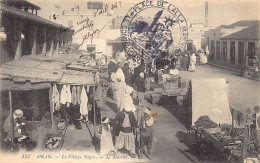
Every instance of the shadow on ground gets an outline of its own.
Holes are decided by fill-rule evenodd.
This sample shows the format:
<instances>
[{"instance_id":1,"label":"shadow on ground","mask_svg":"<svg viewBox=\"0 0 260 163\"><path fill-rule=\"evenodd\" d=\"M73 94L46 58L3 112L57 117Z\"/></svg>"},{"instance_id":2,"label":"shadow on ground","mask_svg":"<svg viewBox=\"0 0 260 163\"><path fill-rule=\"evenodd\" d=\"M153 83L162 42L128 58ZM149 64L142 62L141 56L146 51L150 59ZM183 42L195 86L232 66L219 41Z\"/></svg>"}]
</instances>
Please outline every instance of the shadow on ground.
<instances>
[{"instance_id":1,"label":"shadow on ground","mask_svg":"<svg viewBox=\"0 0 260 163\"><path fill-rule=\"evenodd\" d=\"M185 129L190 129L192 121L192 115L191 108L187 108L182 106L176 105L168 105L166 106L161 106L164 108L174 115L178 120L181 123L187 128Z\"/></svg>"}]
</instances>

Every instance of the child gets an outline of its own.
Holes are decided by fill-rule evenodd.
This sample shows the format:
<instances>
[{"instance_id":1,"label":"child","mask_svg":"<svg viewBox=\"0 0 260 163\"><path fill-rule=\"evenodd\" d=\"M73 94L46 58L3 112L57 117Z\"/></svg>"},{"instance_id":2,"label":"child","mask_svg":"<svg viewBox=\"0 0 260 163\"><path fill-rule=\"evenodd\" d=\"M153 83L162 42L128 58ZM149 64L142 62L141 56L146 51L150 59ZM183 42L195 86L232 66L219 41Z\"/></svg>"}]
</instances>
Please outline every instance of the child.
<instances>
[{"instance_id":1,"label":"child","mask_svg":"<svg viewBox=\"0 0 260 163\"><path fill-rule=\"evenodd\" d=\"M114 151L114 145L113 147L112 137L111 135L109 121L111 120L107 117L103 117L102 119L102 123L100 128L99 133L101 135L100 142L100 156L103 156L110 153L112 151Z\"/></svg>"},{"instance_id":2,"label":"child","mask_svg":"<svg viewBox=\"0 0 260 163\"><path fill-rule=\"evenodd\" d=\"M158 115L156 113L152 115L151 113L151 109L147 107L144 112L142 119L141 117L140 130L140 143L141 149L140 154L140 158L142 158L142 153L144 149L144 146L147 146L147 154L150 155L150 150L152 147L153 135L153 131L152 127L154 122L154 118Z\"/></svg>"}]
</instances>

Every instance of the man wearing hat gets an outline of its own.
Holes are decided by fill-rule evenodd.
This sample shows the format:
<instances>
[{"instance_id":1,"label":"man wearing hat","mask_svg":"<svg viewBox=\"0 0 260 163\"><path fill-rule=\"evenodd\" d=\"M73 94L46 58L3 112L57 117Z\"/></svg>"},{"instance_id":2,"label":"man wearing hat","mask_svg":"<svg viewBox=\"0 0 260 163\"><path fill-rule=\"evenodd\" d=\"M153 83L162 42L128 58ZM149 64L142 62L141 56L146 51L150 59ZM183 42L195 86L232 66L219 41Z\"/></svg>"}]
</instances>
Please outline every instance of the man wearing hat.
<instances>
[{"instance_id":1,"label":"man wearing hat","mask_svg":"<svg viewBox=\"0 0 260 163\"><path fill-rule=\"evenodd\" d=\"M145 108L144 114L142 118L141 117L140 128L140 143L141 149L140 154L140 158L142 158L142 154L144 150L144 146L147 146L147 154L150 155L150 150L152 147L153 135L153 131L152 127L154 122L154 118L151 113L151 108L147 107L148 108Z\"/></svg>"},{"instance_id":2,"label":"man wearing hat","mask_svg":"<svg viewBox=\"0 0 260 163\"><path fill-rule=\"evenodd\" d=\"M21 140L26 138L23 134L22 136L21 127L23 125L24 125L26 124L22 122L21 125L18 121L19 118L22 118L23 114L22 110L18 109L14 111L13 114L11 114L9 114L9 115L6 119L4 123L3 129L5 130L3 131L7 133L7 137L6 140L12 140L12 129L14 132L14 138L18 138L18 141L22 141ZM13 119L12 116L12 115L13 115Z\"/></svg>"}]
</instances>

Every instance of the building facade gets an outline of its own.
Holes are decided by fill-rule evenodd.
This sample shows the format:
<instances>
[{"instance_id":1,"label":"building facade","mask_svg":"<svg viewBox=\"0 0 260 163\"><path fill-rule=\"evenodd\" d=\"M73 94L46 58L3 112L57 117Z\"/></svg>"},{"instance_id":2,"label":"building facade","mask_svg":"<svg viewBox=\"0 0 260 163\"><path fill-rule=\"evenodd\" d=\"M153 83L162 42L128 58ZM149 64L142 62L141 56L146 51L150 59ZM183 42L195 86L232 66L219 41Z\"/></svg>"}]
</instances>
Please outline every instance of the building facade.
<instances>
[{"instance_id":1,"label":"building facade","mask_svg":"<svg viewBox=\"0 0 260 163\"><path fill-rule=\"evenodd\" d=\"M255 55L259 55L258 52L260 47L259 42L259 21L240 21L235 23L228 26L221 26L214 29L210 29L207 31L205 31L204 38L202 43L202 47L209 46L210 56L210 60L225 64L229 64L238 67L245 65L248 65Z\"/></svg>"},{"instance_id":2,"label":"building facade","mask_svg":"<svg viewBox=\"0 0 260 163\"><path fill-rule=\"evenodd\" d=\"M201 49L202 42L202 38L204 31L204 27L203 23L191 23L190 25L189 23L188 33L187 50L192 52L196 52L197 50Z\"/></svg>"},{"instance_id":3,"label":"building facade","mask_svg":"<svg viewBox=\"0 0 260 163\"><path fill-rule=\"evenodd\" d=\"M39 55L50 56L54 53L70 44L72 39L73 30L61 25L45 19L37 15L37 11L41 8L27 1L8 0L0 2L1 18L1 65L7 62L11 61L15 59L19 59L25 55Z\"/></svg>"},{"instance_id":4,"label":"building facade","mask_svg":"<svg viewBox=\"0 0 260 163\"><path fill-rule=\"evenodd\" d=\"M63 14L57 13L55 15L55 21L52 16L52 20L60 24L66 25L74 30L73 37L73 43L78 45L78 49L87 51L91 53L96 53L94 54L102 53L108 56L113 56L113 48L111 44L107 45L108 41L117 39L120 35L120 29L115 30L113 9L110 7L114 5L110 3L97 2L99 1L91 2L91 1L86 4L85 8L81 8L79 12L67 13L61 13Z\"/></svg>"}]
</instances>

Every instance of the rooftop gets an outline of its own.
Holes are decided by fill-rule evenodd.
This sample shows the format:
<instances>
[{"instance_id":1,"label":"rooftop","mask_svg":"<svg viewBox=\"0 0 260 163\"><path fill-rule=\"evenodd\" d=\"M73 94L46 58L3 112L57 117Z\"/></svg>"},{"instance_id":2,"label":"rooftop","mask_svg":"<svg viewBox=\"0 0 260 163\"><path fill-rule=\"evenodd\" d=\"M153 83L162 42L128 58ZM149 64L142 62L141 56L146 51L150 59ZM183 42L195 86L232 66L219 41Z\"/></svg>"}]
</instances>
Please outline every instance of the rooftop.
<instances>
[{"instance_id":1,"label":"rooftop","mask_svg":"<svg viewBox=\"0 0 260 163\"><path fill-rule=\"evenodd\" d=\"M29 8L38 10L42 9L40 7L32 3L27 1L28 0L1 0L1 3L3 3L9 6L12 6L22 8Z\"/></svg>"},{"instance_id":2,"label":"rooftop","mask_svg":"<svg viewBox=\"0 0 260 163\"><path fill-rule=\"evenodd\" d=\"M228 28L233 28L241 26L246 26L250 27L255 26L260 24L260 20L243 20L239 21L230 25L225 26Z\"/></svg>"},{"instance_id":3,"label":"rooftop","mask_svg":"<svg viewBox=\"0 0 260 163\"><path fill-rule=\"evenodd\" d=\"M0 9L2 12L9 14L25 19L40 23L41 23L54 26L54 27L65 28L67 29L67 27L61 25L48 20L41 17L24 11L20 9L18 9L14 7L5 5L6 4L1 3L0 6L1 6ZM10 0L12 1L14 0Z\"/></svg>"},{"instance_id":4,"label":"rooftop","mask_svg":"<svg viewBox=\"0 0 260 163\"><path fill-rule=\"evenodd\" d=\"M242 40L255 39L259 40L260 38L260 32L259 28L260 30L259 26L260 28L259 24L252 26L244 29L240 31L234 33L223 37L220 39L237 39Z\"/></svg>"}]
</instances>

